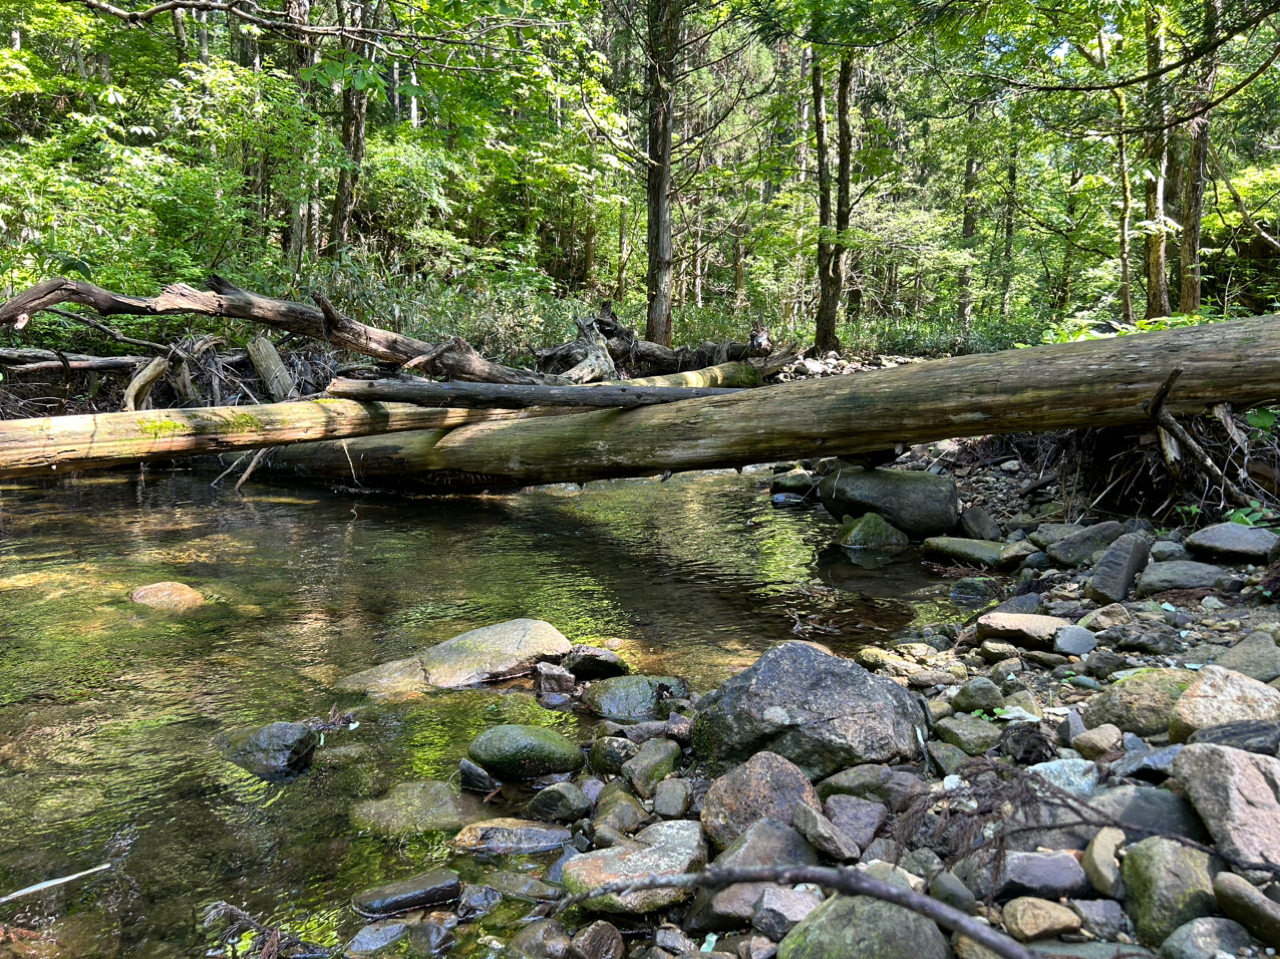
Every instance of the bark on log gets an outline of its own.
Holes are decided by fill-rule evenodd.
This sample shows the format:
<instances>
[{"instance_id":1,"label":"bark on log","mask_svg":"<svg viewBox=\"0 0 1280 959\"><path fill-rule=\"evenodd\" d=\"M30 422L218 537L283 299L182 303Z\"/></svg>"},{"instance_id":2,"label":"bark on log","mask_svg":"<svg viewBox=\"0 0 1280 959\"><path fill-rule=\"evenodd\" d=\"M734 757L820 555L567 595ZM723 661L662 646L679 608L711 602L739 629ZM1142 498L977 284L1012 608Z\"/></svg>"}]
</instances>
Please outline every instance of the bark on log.
<instances>
[{"instance_id":1,"label":"bark on log","mask_svg":"<svg viewBox=\"0 0 1280 959\"><path fill-rule=\"evenodd\" d=\"M517 413L431 409L409 404L362 403L349 400L320 400L246 406L175 409L6 420L0 422L0 479L63 475L76 470L106 467L194 455L256 449L294 443L455 426L504 418L522 418L556 411Z\"/></svg>"},{"instance_id":2,"label":"bark on log","mask_svg":"<svg viewBox=\"0 0 1280 959\"><path fill-rule=\"evenodd\" d=\"M1173 366L1185 370L1165 407L1172 413L1192 413L1223 400L1248 408L1280 397L1280 315L1162 332L940 360L854 375L795 382L737 394L624 411L613 410L525 422L494 422L458 428L353 441L341 446L325 443L293 447L274 457L273 471L326 479L350 477L353 470L361 482L378 486L469 487L573 481L741 465L796 457L848 454L952 437L1148 422L1145 406Z\"/></svg>"},{"instance_id":3,"label":"bark on log","mask_svg":"<svg viewBox=\"0 0 1280 959\"><path fill-rule=\"evenodd\" d=\"M249 344L248 351L256 371L264 382L273 401L278 403L298 399L301 394L275 346L266 337L257 337Z\"/></svg>"},{"instance_id":4,"label":"bark on log","mask_svg":"<svg viewBox=\"0 0 1280 959\"><path fill-rule=\"evenodd\" d=\"M103 357L74 353L62 353L67 362L65 367L57 351L35 348L2 348L0 352L0 366L7 366L12 373L43 372L64 370L96 372L132 372L139 364L148 363L150 356L121 356Z\"/></svg>"},{"instance_id":5,"label":"bark on log","mask_svg":"<svg viewBox=\"0 0 1280 959\"><path fill-rule=\"evenodd\" d=\"M579 387L519 386L500 384L440 383L421 380L359 380L338 378L329 383L325 392L337 397L366 401L401 402L444 408L493 409L523 409L540 406L603 408L629 408L675 402L701 397L737 393L738 389L607 385Z\"/></svg>"}]
</instances>

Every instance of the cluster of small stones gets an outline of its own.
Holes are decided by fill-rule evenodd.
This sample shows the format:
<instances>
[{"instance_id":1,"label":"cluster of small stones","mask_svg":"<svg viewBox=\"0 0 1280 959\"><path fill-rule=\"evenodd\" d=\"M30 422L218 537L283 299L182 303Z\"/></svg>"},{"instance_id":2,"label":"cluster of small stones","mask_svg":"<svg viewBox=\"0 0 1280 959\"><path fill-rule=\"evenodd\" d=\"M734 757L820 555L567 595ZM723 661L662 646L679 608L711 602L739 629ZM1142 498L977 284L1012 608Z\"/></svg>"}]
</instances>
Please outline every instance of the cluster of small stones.
<instances>
[{"instance_id":1,"label":"cluster of small stones","mask_svg":"<svg viewBox=\"0 0 1280 959\"><path fill-rule=\"evenodd\" d=\"M917 358L877 354L864 357L851 356L843 358L839 353L832 352L820 357L799 359L774 376L780 382L844 375L881 369L886 369L921 361Z\"/></svg>"}]
</instances>

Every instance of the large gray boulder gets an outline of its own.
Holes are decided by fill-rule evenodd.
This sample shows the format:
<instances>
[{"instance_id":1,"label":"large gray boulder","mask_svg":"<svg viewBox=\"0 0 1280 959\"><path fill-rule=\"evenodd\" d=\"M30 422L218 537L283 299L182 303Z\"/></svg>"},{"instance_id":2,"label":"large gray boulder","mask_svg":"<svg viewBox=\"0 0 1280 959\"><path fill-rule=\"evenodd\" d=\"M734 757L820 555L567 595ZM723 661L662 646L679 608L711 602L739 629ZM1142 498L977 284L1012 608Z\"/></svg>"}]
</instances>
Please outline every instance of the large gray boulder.
<instances>
[{"instance_id":1,"label":"large gray boulder","mask_svg":"<svg viewBox=\"0 0 1280 959\"><path fill-rule=\"evenodd\" d=\"M1173 771L1222 852L1239 860L1270 863L1280 867L1280 759L1208 743L1187 745L1174 760Z\"/></svg>"},{"instance_id":2,"label":"large gray boulder","mask_svg":"<svg viewBox=\"0 0 1280 959\"><path fill-rule=\"evenodd\" d=\"M1126 892L1126 907L1142 941L1154 945L1159 945L1180 926L1195 919L1214 915L1217 910L1211 878L1221 867L1209 854L1163 837L1151 837L1129 847L1123 863L1122 873Z\"/></svg>"},{"instance_id":3,"label":"large gray boulder","mask_svg":"<svg viewBox=\"0 0 1280 959\"><path fill-rule=\"evenodd\" d=\"M1262 563L1266 561L1269 551L1280 542L1280 536L1268 529L1257 527L1247 527L1242 524L1227 522L1217 524L1195 532L1185 539L1185 547L1190 553L1213 561Z\"/></svg>"},{"instance_id":4,"label":"large gray boulder","mask_svg":"<svg viewBox=\"0 0 1280 959\"><path fill-rule=\"evenodd\" d=\"M1145 537L1139 533L1128 533L1120 536L1107 548L1106 552L1096 565L1093 576L1086 586L1086 596L1102 605L1124 601L1140 573L1147 565L1150 557L1150 548Z\"/></svg>"},{"instance_id":5,"label":"large gray boulder","mask_svg":"<svg viewBox=\"0 0 1280 959\"><path fill-rule=\"evenodd\" d=\"M861 763L893 763L917 758L921 750L917 731L925 722L919 705L903 687L809 644L792 641L774 647L748 668L702 699L694 729L693 749L698 759L719 763L743 762L759 751L771 751L793 762L813 780Z\"/></svg>"},{"instance_id":6,"label":"large gray boulder","mask_svg":"<svg viewBox=\"0 0 1280 959\"><path fill-rule=\"evenodd\" d=\"M1204 563L1191 561L1151 562L1138 577L1135 593L1140 597L1152 595L1171 590L1186 589L1211 588L1227 584L1232 578L1228 572L1220 567Z\"/></svg>"},{"instance_id":7,"label":"large gray boulder","mask_svg":"<svg viewBox=\"0 0 1280 959\"><path fill-rule=\"evenodd\" d=\"M390 695L418 692L430 687L462 688L531 673L537 662L562 658L570 652L571 644L555 627L541 620L516 619L466 632L408 658L383 664L339 680L335 685L339 691L362 692Z\"/></svg>"},{"instance_id":8,"label":"large gray boulder","mask_svg":"<svg viewBox=\"0 0 1280 959\"><path fill-rule=\"evenodd\" d=\"M860 516L865 513L876 512L891 525L915 539L944 534L956 526L959 518L959 499L954 480L925 472L842 467L824 478L818 488L823 505L832 516Z\"/></svg>"}]
</instances>

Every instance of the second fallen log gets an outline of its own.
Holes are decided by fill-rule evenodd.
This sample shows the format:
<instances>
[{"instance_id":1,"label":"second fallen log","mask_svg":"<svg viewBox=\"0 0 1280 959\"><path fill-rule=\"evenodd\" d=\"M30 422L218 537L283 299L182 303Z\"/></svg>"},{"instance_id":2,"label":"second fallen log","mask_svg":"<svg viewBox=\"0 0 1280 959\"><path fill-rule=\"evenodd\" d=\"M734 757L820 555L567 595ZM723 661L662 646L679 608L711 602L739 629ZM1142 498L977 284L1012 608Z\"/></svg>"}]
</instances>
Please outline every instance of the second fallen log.
<instances>
[{"instance_id":1,"label":"second fallen log","mask_svg":"<svg viewBox=\"0 0 1280 959\"><path fill-rule=\"evenodd\" d=\"M539 406L604 408L630 408L674 402L702 397L733 394L737 389L718 388L629 386L613 385L563 387L452 382L439 383L423 380L360 380L339 378L332 380L325 390L331 395L348 399L415 403L423 406L468 408L522 409Z\"/></svg>"}]
</instances>

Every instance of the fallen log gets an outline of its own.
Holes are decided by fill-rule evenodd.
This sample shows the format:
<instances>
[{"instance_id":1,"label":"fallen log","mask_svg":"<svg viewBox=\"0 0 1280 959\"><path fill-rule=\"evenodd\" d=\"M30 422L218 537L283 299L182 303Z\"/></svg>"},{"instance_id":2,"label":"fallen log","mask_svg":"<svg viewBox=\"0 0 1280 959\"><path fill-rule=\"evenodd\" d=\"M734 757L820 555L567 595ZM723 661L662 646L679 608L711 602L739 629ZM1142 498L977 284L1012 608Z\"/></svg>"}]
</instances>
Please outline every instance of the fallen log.
<instances>
[{"instance_id":1,"label":"fallen log","mask_svg":"<svg viewBox=\"0 0 1280 959\"><path fill-rule=\"evenodd\" d=\"M849 454L953 437L1150 422L1144 403L1150 401L1172 367L1185 371L1163 407L1171 413L1194 413L1224 400L1244 409L1280 398L1280 315L1153 333L939 360L855 375L794 382L741 393L623 411L611 410L522 422L491 422L450 429L290 447L274 456L269 468L283 474L342 481L354 476L367 485L460 488L588 480L750 464L788 458Z\"/></svg>"},{"instance_id":2,"label":"fallen log","mask_svg":"<svg viewBox=\"0 0 1280 959\"><path fill-rule=\"evenodd\" d=\"M121 356L103 357L74 353L62 353L52 350L33 348L0 348L0 366L4 366L14 373L61 371L69 370L79 372L132 372L136 367L149 361L149 356Z\"/></svg>"},{"instance_id":3,"label":"fallen log","mask_svg":"<svg viewBox=\"0 0 1280 959\"><path fill-rule=\"evenodd\" d=\"M336 378L327 385L326 392L333 396L364 401L402 402L445 408L494 409L524 409L539 406L605 408L629 408L675 402L701 397L738 393L739 389L683 387L665 387L610 385L561 387L463 383L459 382L438 383L420 379L406 380L361 380Z\"/></svg>"},{"instance_id":4,"label":"fallen log","mask_svg":"<svg viewBox=\"0 0 1280 959\"><path fill-rule=\"evenodd\" d=\"M444 429L491 420L563 412L552 410L518 413L427 408L409 404L363 403L351 400L324 399L249 406L189 408L4 420L0 422L0 479L63 475L72 471L323 440L343 441L348 438L411 430Z\"/></svg>"}]
</instances>

